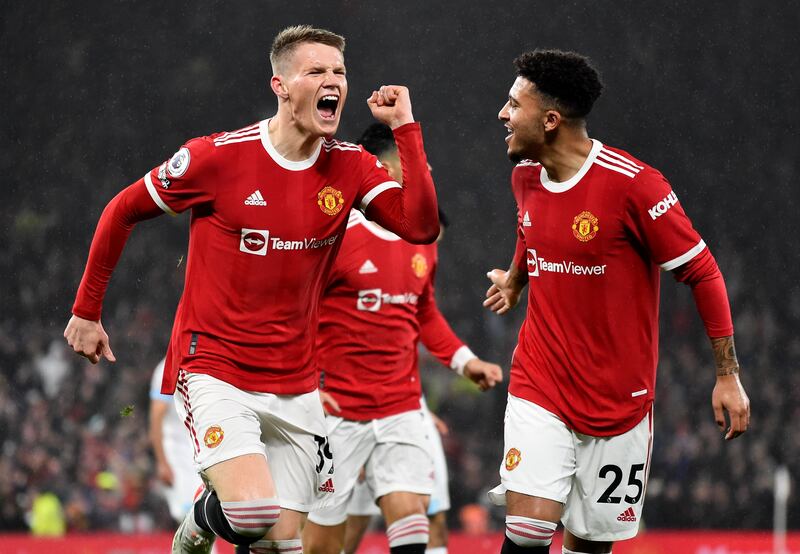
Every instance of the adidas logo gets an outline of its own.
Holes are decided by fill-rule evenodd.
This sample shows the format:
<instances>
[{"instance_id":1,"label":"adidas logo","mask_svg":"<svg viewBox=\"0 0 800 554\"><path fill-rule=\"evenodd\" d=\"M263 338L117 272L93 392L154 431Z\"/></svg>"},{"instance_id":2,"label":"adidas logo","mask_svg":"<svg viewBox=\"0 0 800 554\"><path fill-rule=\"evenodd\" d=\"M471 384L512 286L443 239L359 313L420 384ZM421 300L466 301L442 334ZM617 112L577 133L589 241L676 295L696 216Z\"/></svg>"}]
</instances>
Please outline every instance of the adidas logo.
<instances>
[{"instance_id":1,"label":"adidas logo","mask_svg":"<svg viewBox=\"0 0 800 554\"><path fill-rule=\"evenodd\" d=\"M333 483L332 478L329 478L325 483L320 486L319 486L318 490L322 492L327 492L331 493L335 492Z\"/></svg>"},{"instance_id":2,"label":"adidas logo","mask_svg":"<svg viewBox=\"0 0 800 554\"><path fill-rule=\"evenodd\" d=\"M532 225L530 217L528 211L526 211L523 218L522 225L525 227L529 227Z\"/></svg>"},{"instance_id":3,"label":"adidas logo","mask_svg":"<svg viewBox=\"0 0 800 554\"><path fill-rule=\"evenodd\" d=\"M630 507L622 513L617 517L617 521L626 522L633 522L637 521L636 516L634 512L632 507Z\"/></svg>"},{"instance_id":4,"label":"adidas logo","mask_svg":"<svg viewBox=\"0 0 800 554\"><path fill-rule=\"evenodd\" d=\"M378 272L378 268L368 258L364 263L359 270L359 274L369 274Z\"/></svg>"},{"instance_id":5,"label":"adidas logo","mask_svg":"<svg viewBox=\"0 0 800 554\"><path fill-rule=\"evenodd\" d=\"M257 190L249 196L244 202L244 205L253 206L266 206L267 204L262 195L260 191L261 190Z\"/></svg>"}]
</instances>

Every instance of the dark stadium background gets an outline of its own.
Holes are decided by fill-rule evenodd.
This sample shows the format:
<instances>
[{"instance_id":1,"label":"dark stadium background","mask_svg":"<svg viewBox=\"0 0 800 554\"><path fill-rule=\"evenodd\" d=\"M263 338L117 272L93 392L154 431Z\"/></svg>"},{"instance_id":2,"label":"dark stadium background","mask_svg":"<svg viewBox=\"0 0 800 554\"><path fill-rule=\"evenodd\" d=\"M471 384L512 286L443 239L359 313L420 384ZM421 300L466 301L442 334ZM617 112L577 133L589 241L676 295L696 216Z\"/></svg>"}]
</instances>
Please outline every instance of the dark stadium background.
<instances>
[{"instance_id":1,"label":"dark stadium background","mask_svg":"<svg viewBox=\"0 0 800 554\"><path fill-rule=\"evenodd\" d=\"M751 431L732 443L723 442L713 423L710 401L714 373L711 354L688 289L664 276L655 451L644 519L649 528L771 529L774 468L784 464L800 480L800 271L798 166L800 10L789 2L352 2L90 2L3 3L0 27L0 164L2 184L0 260L0 531L26 531L24 516L36 494L53 491L63 504L70 530L139 530L171 528L165 507L156 494L146 435L147 381L164 351L181 284L188 219L164 217L136 228L111 283L103 319L119 363L93 366L64 351L61 339L94 227L106 202L119 190L171 155L189 137L242 127L274 112L267 57L272 36L285 25L310 22L346 35L350 94L338 137L353 140L371 119L364 101L375 84L398 83L410 86L415 116L421 122L441 202L452 223L440 248L439 303L459 334L481 355L507 368L523 309L505 320L490 316L480 307L488 268L507 266L513 249L515 213L501 124L495 119L513 79L512 59L524 49L550 46L589 54L604 76L606 90L590 118L590 135L629 151L663 171L721 265L732 302L738 350L753 410ZM485 489L495 483L501 455L504 389L479 396L426 358L424 371L431 404L450 425L451 524L458 527L460 506L485 503ZM795 486L789 508L789 527L800 528L800 497ZM603 318L604 314L585 312L575 318Z\"/></svg>"}]
</instances>

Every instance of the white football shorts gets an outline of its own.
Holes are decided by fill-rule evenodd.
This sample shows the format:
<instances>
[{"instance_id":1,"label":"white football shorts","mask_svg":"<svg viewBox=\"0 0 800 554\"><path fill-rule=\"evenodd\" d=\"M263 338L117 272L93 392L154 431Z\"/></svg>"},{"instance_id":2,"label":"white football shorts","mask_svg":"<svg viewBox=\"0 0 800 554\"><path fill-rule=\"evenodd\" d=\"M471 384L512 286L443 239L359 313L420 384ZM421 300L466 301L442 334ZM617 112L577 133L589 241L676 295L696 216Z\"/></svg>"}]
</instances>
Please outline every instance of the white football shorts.
<instances>
[{"instance_id":1,"label":"white football shorts","mask_svg":"<svg viewBox=\"0 0 800 554\"><path fill-rule=\"evenodd\" d=\"M421 410L414 410L379 419L364 421L347 420L336 416L326 416L327 432L336 455L335 493L328 507L309 513L309 520L319 525L332 526L343 523L349 513L346 508L356 486L361 468L365 468L365 483L375 493L369 496L374 500L390 493L399 491L430 495L433 489L433 462L430 455L430 441Z\"/></svg>"},{"instance_id":2,"label":"white football shorts","mask_svg":"<svg viewBox=\"0 0 800 554\"><path fill-rule=\"evenodd\" d=\"M450 510L449 477L441 437L436 427L423 397L421 401L421 408L424 415L424 423L430 438L431 454L434 465L434 485L428 508L428 516ZM380 511L376 503L376 498L368 483L364 480L358 480L347 506L347 515L370 516L380 515Z\"/></svg>"},{"instance_id":3,"label":"white football shorts","mask_svg":"<svg viewBox=\"0 0 800 554\"><path fill-rule=\"evenodd\" d=\"M230 384L208 375L180 371L174 397L177 411L189 430L194 448L194 458L197 470L201 472L217 463L247 454L263 454L269 465L282 508L304 512L329 503L333 486L333 457L326 434L324 416L318 390L298 395L277 395L269 393L243 391Z\"/></svg>"},{"instance_id":4,"label":"white football shorts","mask_svg":"<svg viewBox=\"0 0 800 554\"><path fill-rule=\"evenodd\" d=\"M162 490L169 507L170 514L175 521L181 522L193 504L194 495L202 483L201 479L193 463L193 450L191 444L183 436L181 442L164 439L163 444L165 456L173 474L173 483L170 487L164 486Z\"/></svg>"},{"instance_id":5,"label":"white football shorts","mask_svg":"<svg viewBox=\"0 0 800 554\"><path fill-rule=\"evenodd\" d=\"M489 492L490 499L497 505L504 505L506 490L553 500L565 504L561 522L574 536L593 541L616 541L632 538L638 533L651 457L653 428L652 410L632 429L618 436L594 437L572 431L555 415L530 402L509 394L504 427L505 457L500 467L501 484Z\"/></svg>"}]
</instances>

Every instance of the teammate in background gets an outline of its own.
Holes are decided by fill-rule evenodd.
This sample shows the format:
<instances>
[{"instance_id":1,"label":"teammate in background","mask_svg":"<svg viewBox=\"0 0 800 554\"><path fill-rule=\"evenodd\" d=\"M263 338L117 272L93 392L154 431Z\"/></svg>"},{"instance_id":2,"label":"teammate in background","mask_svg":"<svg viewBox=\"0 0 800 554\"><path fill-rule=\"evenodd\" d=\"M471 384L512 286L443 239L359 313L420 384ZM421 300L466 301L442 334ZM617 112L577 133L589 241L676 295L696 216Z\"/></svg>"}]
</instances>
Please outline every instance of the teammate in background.
<instances>
[{"instance_id":1,"label":"teammate in background","mask_svg":"<svg viewBox=\"0 0 800 554\"><path fill-rule=\"evenodd\" d=\"M432 412L428 408L423 394L421 406L425 419L428 435L431 439L431 453L434 463L434 484L427 510L429 522L429 537L426 554L447 554L448 534L446 515L450 508L449 479L446 460L442 443L442 436L446 436L449 432L447 425ZM375 495L365 480L360 475L347 506L347 517L343 550L344 554L355 554L362 539L370 525L372 517L382 515L375 502ZM440 222L444 221L441 212Z\"/></svg>"},{"instance_id":2,"label":"teammate in background","mask_svg":"<svg viewBox=\"0 0 800 554\"><path fill-rule=\"evenodd\" d=\"M164 372L164 359L154 369L150 385L149 436L156 462L157 477L163 486L164 496L169 508L170 514L179 524L192 507L193 496L202 483L193 463L194 452L191 441L182 422L178 416L172 395L163 395L160 390Z\"/></svg>"},{"instance_id":3,"label":"teammate in background","mask_svg":"<svg viewBox=\"0 0 800 554\"><path fill-rule=\"evenodd\" d=\"M426 554L446 554L448 541L447 512L450 508L449 477L442 439L449 431L446 424L429 410L423 393L421 400L421 407L427 432L431 440L431 454L434 465L434 484L427 510L429 522L429 537ZM346 509L347 515L343 550L344 554L355 554L374 516L381 516L373 490L360 474ZM375 154L387 167L397 167L397 154L396 147L389 135L388 140L376 144L371 140L364 140L363 146ZM448 223L444 213L440 210L439 219L442 230L437 243L443 239Z\"/></svg>"},{"instance_id":4,"label":"teammate in background","mask_svg":"<svg viewBox=\"0 0 800 554\"><path fill-rule=\"evenodd\" d=\"M162 392L171 393L192 437L196 461L208 486L180 526L173 541L173 552L208 552L216 535L236 544L288 552L300 551L299 528L304 513L327 498L333 468L317 386L317 372L311 362L320 297L353 206L412 243L434 242L439 230L435 191L427 166L419 123L414 123L408 89L401 86L383 86L366 101L374 117L392 127L403 157L404 187L391 179L374 157L356 146L329 138L336 132L347 93L342 37L325 30L299 25L282 30L273 41L271 89L279 101L276 116L237 130L189 140L175 155L116 196L101 216L65 337L76 352L94 361L115 359L100 320L102 300L111 274L134 223L162 214L192 210L185 288L176 316L166 361Z\"/></svg>"},{"instance_id":5,"label":"teammate in background","mask_svg":"<svg viewBox=\"0 0 800 554\"><path fill-rule=\"evenodd\" d=\"M724 280L711 253L693 227L666 179L656 170L626 152L587 137L586 117L603 88L598 74L586 58L571 52L539 50L522 54L515 61L517 76L498 118L507 126L508 157L517 164L512 175L512 188L518 205L517 248L509 271L496 269L487 274L492 281L484 305L501 315L514 307L529 280L528 309L513 359L505 424L505 458L500 468L501 484L489 494L493 501L507 505L506 532L502 553L547 553L558 519L565 525L564 553L608 553L614 542L637 535L649 469L652 435L652 415L658 348L658 313L660 270L671 271L676 279L689 285L711 341L717 368L712 404L718 426L725 433L725 410L731 421L724 438L733 439L748 429L749 401L739 379L731 317Z\"/></svg>"},{"instance_id":6,"label":"teammate in background","mask_svg":"<svg viewBox=\"0 0 800 554\"><path fill-rule=\"evenodd\" d=\"M436 306L434 295L434 277L437 260L436 244L424 246L410 244L391 232L365 219L358 211L352 211L342 250L336 261L322 300L315 358L321 373L321 387L329 400L326 424L332 447L337 454L336 489L329 507L311 511L303 532L304 552L339 554L344 542L347 505L362 467L386 521L391 553L424 553L429 537L429 523L425 514L434 479L431 445L422 410L417 347L419 339L441 362L487 390L503 379L501 367L481 360L457 338ZM359 141L368 152L375 153L384 167L399 183L404 176L393 135L385 125L375 124L366 130Z\"/></svg>"}]
</instances>

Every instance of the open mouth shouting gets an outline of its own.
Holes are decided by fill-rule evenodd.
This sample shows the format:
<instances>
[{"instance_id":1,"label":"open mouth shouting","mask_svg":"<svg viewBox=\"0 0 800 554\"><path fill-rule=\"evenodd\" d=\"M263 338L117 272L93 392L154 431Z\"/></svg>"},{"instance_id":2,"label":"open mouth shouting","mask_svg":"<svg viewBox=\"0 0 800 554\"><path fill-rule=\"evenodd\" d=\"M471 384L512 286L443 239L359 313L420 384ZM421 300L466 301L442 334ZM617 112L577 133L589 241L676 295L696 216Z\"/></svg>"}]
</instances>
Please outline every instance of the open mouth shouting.
<instances>
[{"instance_id":1,"label":"open mouth shouting","mask_svg":"<svg viewBox=\"0 0 800 554\"><path fill-rule=\"evenodd\" d=\"M323 121L333 121L336 119L337 111L339 104L340 98L338 94L326 94L319 99L316 107L318 113Z\"/></svg>"}]
</instances>

